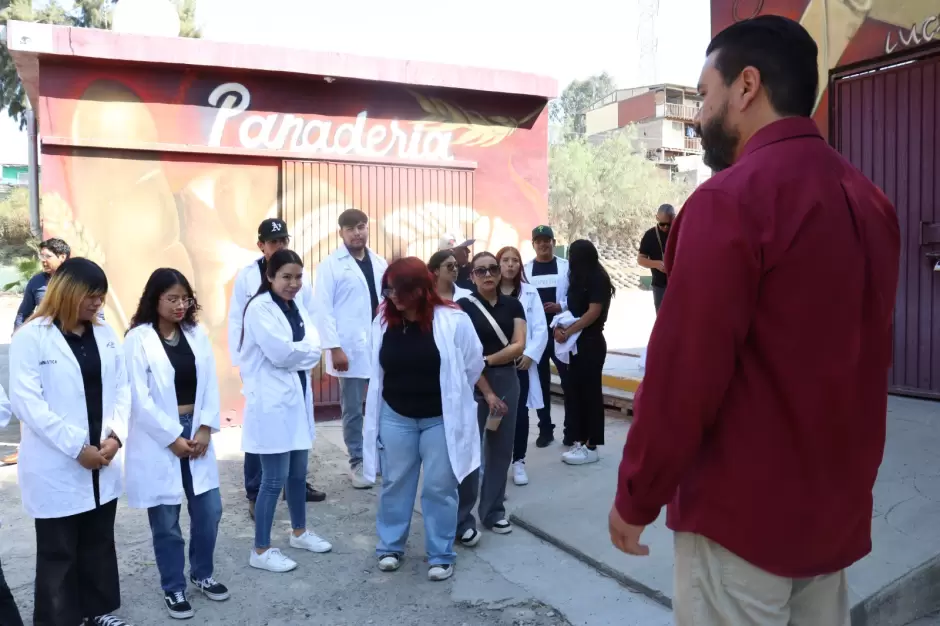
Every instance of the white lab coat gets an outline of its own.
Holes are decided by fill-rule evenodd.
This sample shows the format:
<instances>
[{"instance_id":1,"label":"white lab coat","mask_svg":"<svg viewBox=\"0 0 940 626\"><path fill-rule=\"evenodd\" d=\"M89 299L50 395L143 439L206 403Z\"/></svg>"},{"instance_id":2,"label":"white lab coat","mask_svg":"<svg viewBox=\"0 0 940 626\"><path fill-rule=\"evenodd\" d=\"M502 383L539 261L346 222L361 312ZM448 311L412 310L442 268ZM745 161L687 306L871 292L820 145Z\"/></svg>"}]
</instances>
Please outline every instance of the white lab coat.
<instances>
[{"instance_id":1,"label":"white lab coat","mask_svg":"<svg viewBox=\"0 0 940 626\"><path fill-rule=\"evenodd\" d=\"M454 290L453 302L456 302L463 298L468 297L472 295L472 291L459 286L455 285Z\"/></svg>"},{"instance_id":2,"label":"white lab coat","mask_svg":"<svg viewBox=\"0 0 940 626\"><path fill-rule=\"evenodd\" d=\"M548 337L548 325L540 297L537 288L527 283L522 283L519 299L524 309L527 322L527 335L524 355L532 359L533 363L528 370L529 376L529 388L526 405L530 409L543 409L544 403L538 371L538 364L547 345Z\"/></svg>"},{"instance_id":3,"label":"white lab coat","mask_svg":"<svg viewBox=\"0 0 940 626\"><path fill-rule=\"evenodd\" d=\"M229 304L228 319L228 343L231 362L233 367L238 367L238 348L241 337L244 313L246 304L257 292L261 284L261 274L257 259L237 272ZM308 312L313 312L313 289L309 274L304 268L302 286L296 298L305 306Z\"/></svg>"},{"instance_id":4,"label":"white lab coat","mask_svg":"<svg viewBox=\"0 0 940 626\"><path fill-rule=\"evenodd\" d=\"M457 480L461 481L481 465L481 440L473 389L484 368L482 347L469 316L461 310L439 305L434 311L433 336L441 358L441 373L440 378L444 429L450 463ZM370 360L371 376L366 399L363 432L363 471L365 479L374 482L378 465L379 414L382 403L384 374L379 361L379 355L386 326L381 316L377 316L373 324L374 341Z\"/></svg>"},{"instance_id":5,"label":"white lab coat","mask_svg":"<svg viewBox=\"0 0 940 626\"><path fill-rule=\"evenodd\" d=\"M12 411L9 399L2 385L0 385L0 428L6 427L12 419Z\"/></svg>"},{"instance_id":6,"label":"white lab coat","mask_svg":"<svg viewBox=\"0 0 940 626\"><path fill-rule=\"evenodd\" d=\"M19 451L18 474L22 500L27 514L34 518L62 518L95 509L92 471L82 468L77 459L84 445L90 443L84 386L79 365L61 332L49 318L37 318L21 326L13 336L10 351L10 400L13 411L24 425ZM102 439L113 433L124 443L127 438L127 424L131 403L124 356L118 337L108 325L94 325L93 330L100 357L102 374ZM121 497L123 447L109 464L99 471L100 504L104 504Z\"/></svg>"},{"instance_id":7,"label":"white lab coat","mask_svg":"<svg viewBox=\"0 0 940 626\"><path fill-rule=\"evenodd\" d=\"M132 508L148 508L160 505L181 505L184 497L180 459L168 448L182 433L178 412L178 402L174 383L175 373L158 333L151 324L145 324L130 330L125 337L124 348L132 399L132 405L127 442L126 476L128 503ZM214 357L208 336L200 326L183 331L195 357L197 384L191 437L204 425L210 427L212 434L220 430L220 404ZM211 441L206 456L188 460L195 496L219 487L219 476L214 447Z\"/></svg>"},{"instance_id":8,"label":"white lab coat","mask_svg":"<svg viewBox=\"0 0 940 626\"><path fill-rule=\"evenodd\" d=\"M576 355L578 351L577 343L582 331L579 330L567 338L565 342L561 343L554 341L554 354L561 363L570 364L570 355ZM551 328L553 329L559 326L566 328L577 322L581 318L573 316L569 311L565 311L555 316L551 324Z\"/></svg>"},{"instance_id":9,"label":"white lab coat","mask_svg":"<svg viewBox=\"0 0 940 626\"><path fill-rule=\"evenodd\" d=\"M341 245L318 266L313 312L326 357L326 369L330 376L366 379L370 376L372 318L370 292L363 273L345 246ZM388 265L384 259L367 249L367 253L372 265L376 292L381 303L381 282ZM349 360L349 369L344 372L336 371L332 363L332 356L329 350L340 346Z\"/></svg>"},{"instance_id":10,"label":"white lab coat","mask_svg":"<svg viewBox=\"0 0 940 626\"><path fill-rule=\"evenodd\" d=\"M305 335L303 341L295 342L289 321L268 292L250 301L245 318L245 337L240 353L240 369L246 401L243 418L242 449L246 453L271 454L311 449L315 436L312 383L308 378L307 393L303 395L298 371L307 373L319 363L321 351L318 333L302 303L295 299L304 325Z\"/></svg>"},{"instance_id":11,"label":"white lab coat","mask_svg":"<svg viewBox=\"0 0 940 626\"><path fill-rule=\"evenodd\" d=\"M558 273L555 275L532 276L533 260L525 264L525 275L531 285L537 288L547 288L554 287L556 290L556 303L560 304L563 310L567 310L567 295L569 283L569 261L560 257L555 257L557 264Z\"/></svg>"}]
</instances>

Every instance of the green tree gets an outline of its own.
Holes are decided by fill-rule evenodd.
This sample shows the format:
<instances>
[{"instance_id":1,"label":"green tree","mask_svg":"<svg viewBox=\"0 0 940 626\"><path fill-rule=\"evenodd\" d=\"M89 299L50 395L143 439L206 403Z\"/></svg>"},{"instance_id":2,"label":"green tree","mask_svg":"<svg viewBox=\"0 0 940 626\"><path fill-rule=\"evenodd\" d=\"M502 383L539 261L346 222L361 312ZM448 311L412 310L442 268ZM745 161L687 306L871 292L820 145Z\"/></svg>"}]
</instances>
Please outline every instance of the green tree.
<instances>
[{"instance_id":1,"label":"green tree","mask_svg":"<svg viewBox=\"0 0 940 626\"><path fill-rule=\"evenodd\" d=\"M616 89L613 79L608 73L604 72L598 75L591 76L584 80L574 80L563 90L559 98L553 100L550 106L550 117L552 121L566 126L566 133L581 136L585 133L584 110Z\"/></svg>"},{"instance_id":2,"label":"green tree","mask_svg":"<svg viewBox=\"0 0 940 626\"><path fill-rule=\"evenodd\" d=\"M685 184L673 181L668 173L644 157L645 149L630 128L596 144L581 138L574 138L550 148L549 171L549 203L550 219L565 244L582 237L601 243L618 243L633 242L649 227L657 208L665 202L680 207L691 191Z\"/></svg>"},{"instance_id":3,"label":"green tree","mask_svg":"<svg viewBox=\"0 0 940 626\"><path fill-rule=\"evenodd\" d=\"M32 0L0 0L0 26L11 20L80 27L108 29L111 23L111 11L116 0L75 0L73 10L67 11L60 5L58 0L51 0L42 8L34 10ZM5 46L0 45L0 110L6 109L10 117L19 121L21 128L25 127L27 102L25 91L19 79L14 63ZM195 0L174 0L179 12L181 24L180 35L184 37L199 37L200 33L195 21Z\"/></svg>"}]
</instances>

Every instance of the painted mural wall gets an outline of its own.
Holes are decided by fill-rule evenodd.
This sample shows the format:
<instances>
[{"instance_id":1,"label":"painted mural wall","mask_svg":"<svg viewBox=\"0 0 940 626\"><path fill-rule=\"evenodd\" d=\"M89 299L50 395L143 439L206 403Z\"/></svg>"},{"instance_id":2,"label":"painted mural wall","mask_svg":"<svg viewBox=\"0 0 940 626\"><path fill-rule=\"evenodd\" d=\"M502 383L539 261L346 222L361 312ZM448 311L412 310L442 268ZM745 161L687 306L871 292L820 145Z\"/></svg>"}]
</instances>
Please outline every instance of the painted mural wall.
<instances>
[{"instance_id":1,"label":"painted mural wall","mask_svg":"<svg viewBox=\"0 0 940 626\"><path fill-rule=\"evenodd\" d=\"M116 68L83 68L44 64L41 73L40 125L43 138L42 216L45 236L63 237L76 253L101 262L112 282L104 314L118 332L124 332L148 277L156 267L175 266L193 280L202 309L200 316L214 343L225 408L238 409L241 401L237 373L230 367L226 342L227 307L235 272L257 258L257 224L266 217L278 215L283 197L316 188L324 206L310 207L309 215L284 215L297 238L315 281L317 249L334 248L338 240L335 222L313 219L311 215L352 206L369 212L378 192L365 186L350 187L327 174L337 168L311 168L317 179L282 176L282 161L307 159L416 164L449 172L472 171L473 194L416 194L384 198L393 210L372 217L371 239L382 243L387 253L428 255L444 231L477 237L477 250L513 245L529 252L531 227L547 219L547 115L543 99L409 88L389 85L251 76L217 76L194 72ZM408 215L408 228L402 228L402 214Z\"/></svg>"},{"instance_id":2,"label":"painted mural wall","mask_svg":"<svg viewBox=\"0 0 940 626\"><path fill-rule=\"evenodd\" d=\"M834 68L852 64L940 41L940 2L936 0L711 0L713 35L737 21L763 14L782 15L798 21L811 33L820 48L819 62L820 84L824 86L828 84L829 71ZM828 133L828 88L820 92L814 117L823 133Z\"/></svg>"}]
</instances>

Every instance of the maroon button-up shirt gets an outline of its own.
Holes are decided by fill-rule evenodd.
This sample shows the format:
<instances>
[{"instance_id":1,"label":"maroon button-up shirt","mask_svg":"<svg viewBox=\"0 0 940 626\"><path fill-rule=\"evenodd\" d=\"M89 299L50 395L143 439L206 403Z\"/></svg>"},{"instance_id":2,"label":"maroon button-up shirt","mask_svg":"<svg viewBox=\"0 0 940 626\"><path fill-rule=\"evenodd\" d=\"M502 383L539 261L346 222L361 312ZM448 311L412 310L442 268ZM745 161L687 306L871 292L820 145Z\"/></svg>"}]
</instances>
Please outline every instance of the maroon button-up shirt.
<instances>
[{"instance_id":1,"label":"maroon button-up shirt","mask_svg":"<svg viewBox=\"0 0 940 626\"><path fill-rule=\"evenodd\" d=\"M634 402L635 419L624 450L615 505L627 523L650 524L668 502L667 525L674 530L702 534L760 568L783 577L807 577L839 571L871 550L872 490L885 442L888 371L892 353L892 318L899 271L900 234L895 210L884 194L824 141L811 119L790 117L765 127L748 142L739 161L698 188L675 220L666 257L670 283L649 343L645 377Z\"/></svg>"}]
</instances>

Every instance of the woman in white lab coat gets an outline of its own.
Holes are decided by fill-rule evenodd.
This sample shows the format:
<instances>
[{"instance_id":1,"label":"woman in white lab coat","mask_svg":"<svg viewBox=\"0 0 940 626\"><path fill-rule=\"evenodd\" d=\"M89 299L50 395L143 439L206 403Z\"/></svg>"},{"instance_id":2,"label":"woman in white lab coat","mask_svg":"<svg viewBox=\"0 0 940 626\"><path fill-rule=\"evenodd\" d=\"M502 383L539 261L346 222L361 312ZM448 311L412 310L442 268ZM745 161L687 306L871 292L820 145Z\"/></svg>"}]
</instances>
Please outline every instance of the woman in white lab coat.
<instances>
[{"instance_id":1,"label":"woman in white lab coat","mask_svg":"<svg viewBox=\"0 0 940 626\"><path fill-rule=\"evenodd\" d=\"M436 292L425 264L414 256L393 261L382 280L384 302L373 325L372 374L367 396L364 423L364 478L374 483L377 467L381 465L383 476L377 516L377 557L381 571L398 570L405 549L422 467L423 471L422 509L429 580L439 581L452 577L456 555L453 549L456 536L458 483L480 466L480 439L473 390L484 367L482 348L469 317L452 303L445 303Z\"/></svg>"},{"instance_id":2,"label":"woman in white lab coat","mask_svg":"<svg viewBox=\"0 0 940 626\"><path fill-rule=\"evenodd\" d=\"M309 314L295 298L302 287L303 265L298 253L284 248L272 255L267 264L267 278L246 306L239 348L239 362L246 401L243 419L242 451L260 455L262 466L262 480L255 508L255 540L249 563L253 567L274 572L286 572L294 569L298 564L271 546L271 531L278 497L285 487L292 528L288 544L294 548L322 553L331 550L331 544L307 529L305 496L308 455L315 436L312 394L310 390L310 371L320 361L320 341Z\"/></svg>"},{"instance_id":3,"label":"woman in white lab coat","mask_svg":"<svg viewBox=\"0 0 940 626\"><path fill-rule=\"evenodd\" d=\"M445 301L451 301L455 302L462 298L469 296L472 292L455 284L458 274L458 267L456 258L452 249L445 249L434 253L426 265L434 277L436 290L439 296Z\"/></svg>"},{"instance_id":4,"label":"woman in white lab coat","mask_svg":"<svg viewBox=\"0 0 940 626\"><path fill-rule=\"evenodd\" d=\"M183 620L193 616L193 609L186 596L184 541L179 524L181 505L185 494L190 518L190 583L210 600L219 601L229 599L229 590L213 578L213 557L222 511L218 471L211 435L220 429L220 409L214 357L208 337L197 323L196 314L199 308L190 284L183 274L171 267L154 270L147 282L125 338L124 348L132 397L132 408L128 432L126 472L128 502L131 507L147 509L157 567L160 575L164 603L171 617Z\"/></svg>"},{"instance_id":5,"label":"woman in white lab coat","mask_svg":"<svg viewBox=\"0 0 940 626\"><path fill-rule=\"evenodd\" d=\"M528 484L528 479L525 463L529 433L529 409L542 409L544 400L537 367L548 340L548 328L541 299L538 290L527 281L518 249L511 247L504 247L497 254L501 272L500 289L503 294L518 298L523 306L526 318L527 339L524 352L516 364L519 378L520 390L516 421L512 468L514 485L520 486Z\"/></svg>"},{"instance_id":6,"label":"woman in white lab coat","mask_svg":"<svg viewBox=\"0 0 940 626\"><path fill-rule=\"evenodd\" d=\"M114 538L114 524L118 498L122 491L122 453L131 401L123 353L116 333L97 319L108 289L108 280L99 265L83 257L65 260L48 283L47 294L33 315L13 336L10 351L10 402L23 427L18 468L21 497L27 514L35 519L37 552L34 624L54 626L88 623L104 626L119 626L125 623L110 614L120 607L120 586Z\"/></svg>"},{"instance_id":7,"label":"woman in white lab coat","mask_svg":"<svg viewBox=\"0 0 940 626\"><path fill-rule=\"evenodd\" d=\"M24 626L16 604L8 585L3 574L2 567L0 567L0 624L12 626ZM0 384L0 428L6 427L10 422L12 415L10 404L4 388Z\"/></svg>"}]
</instances>

